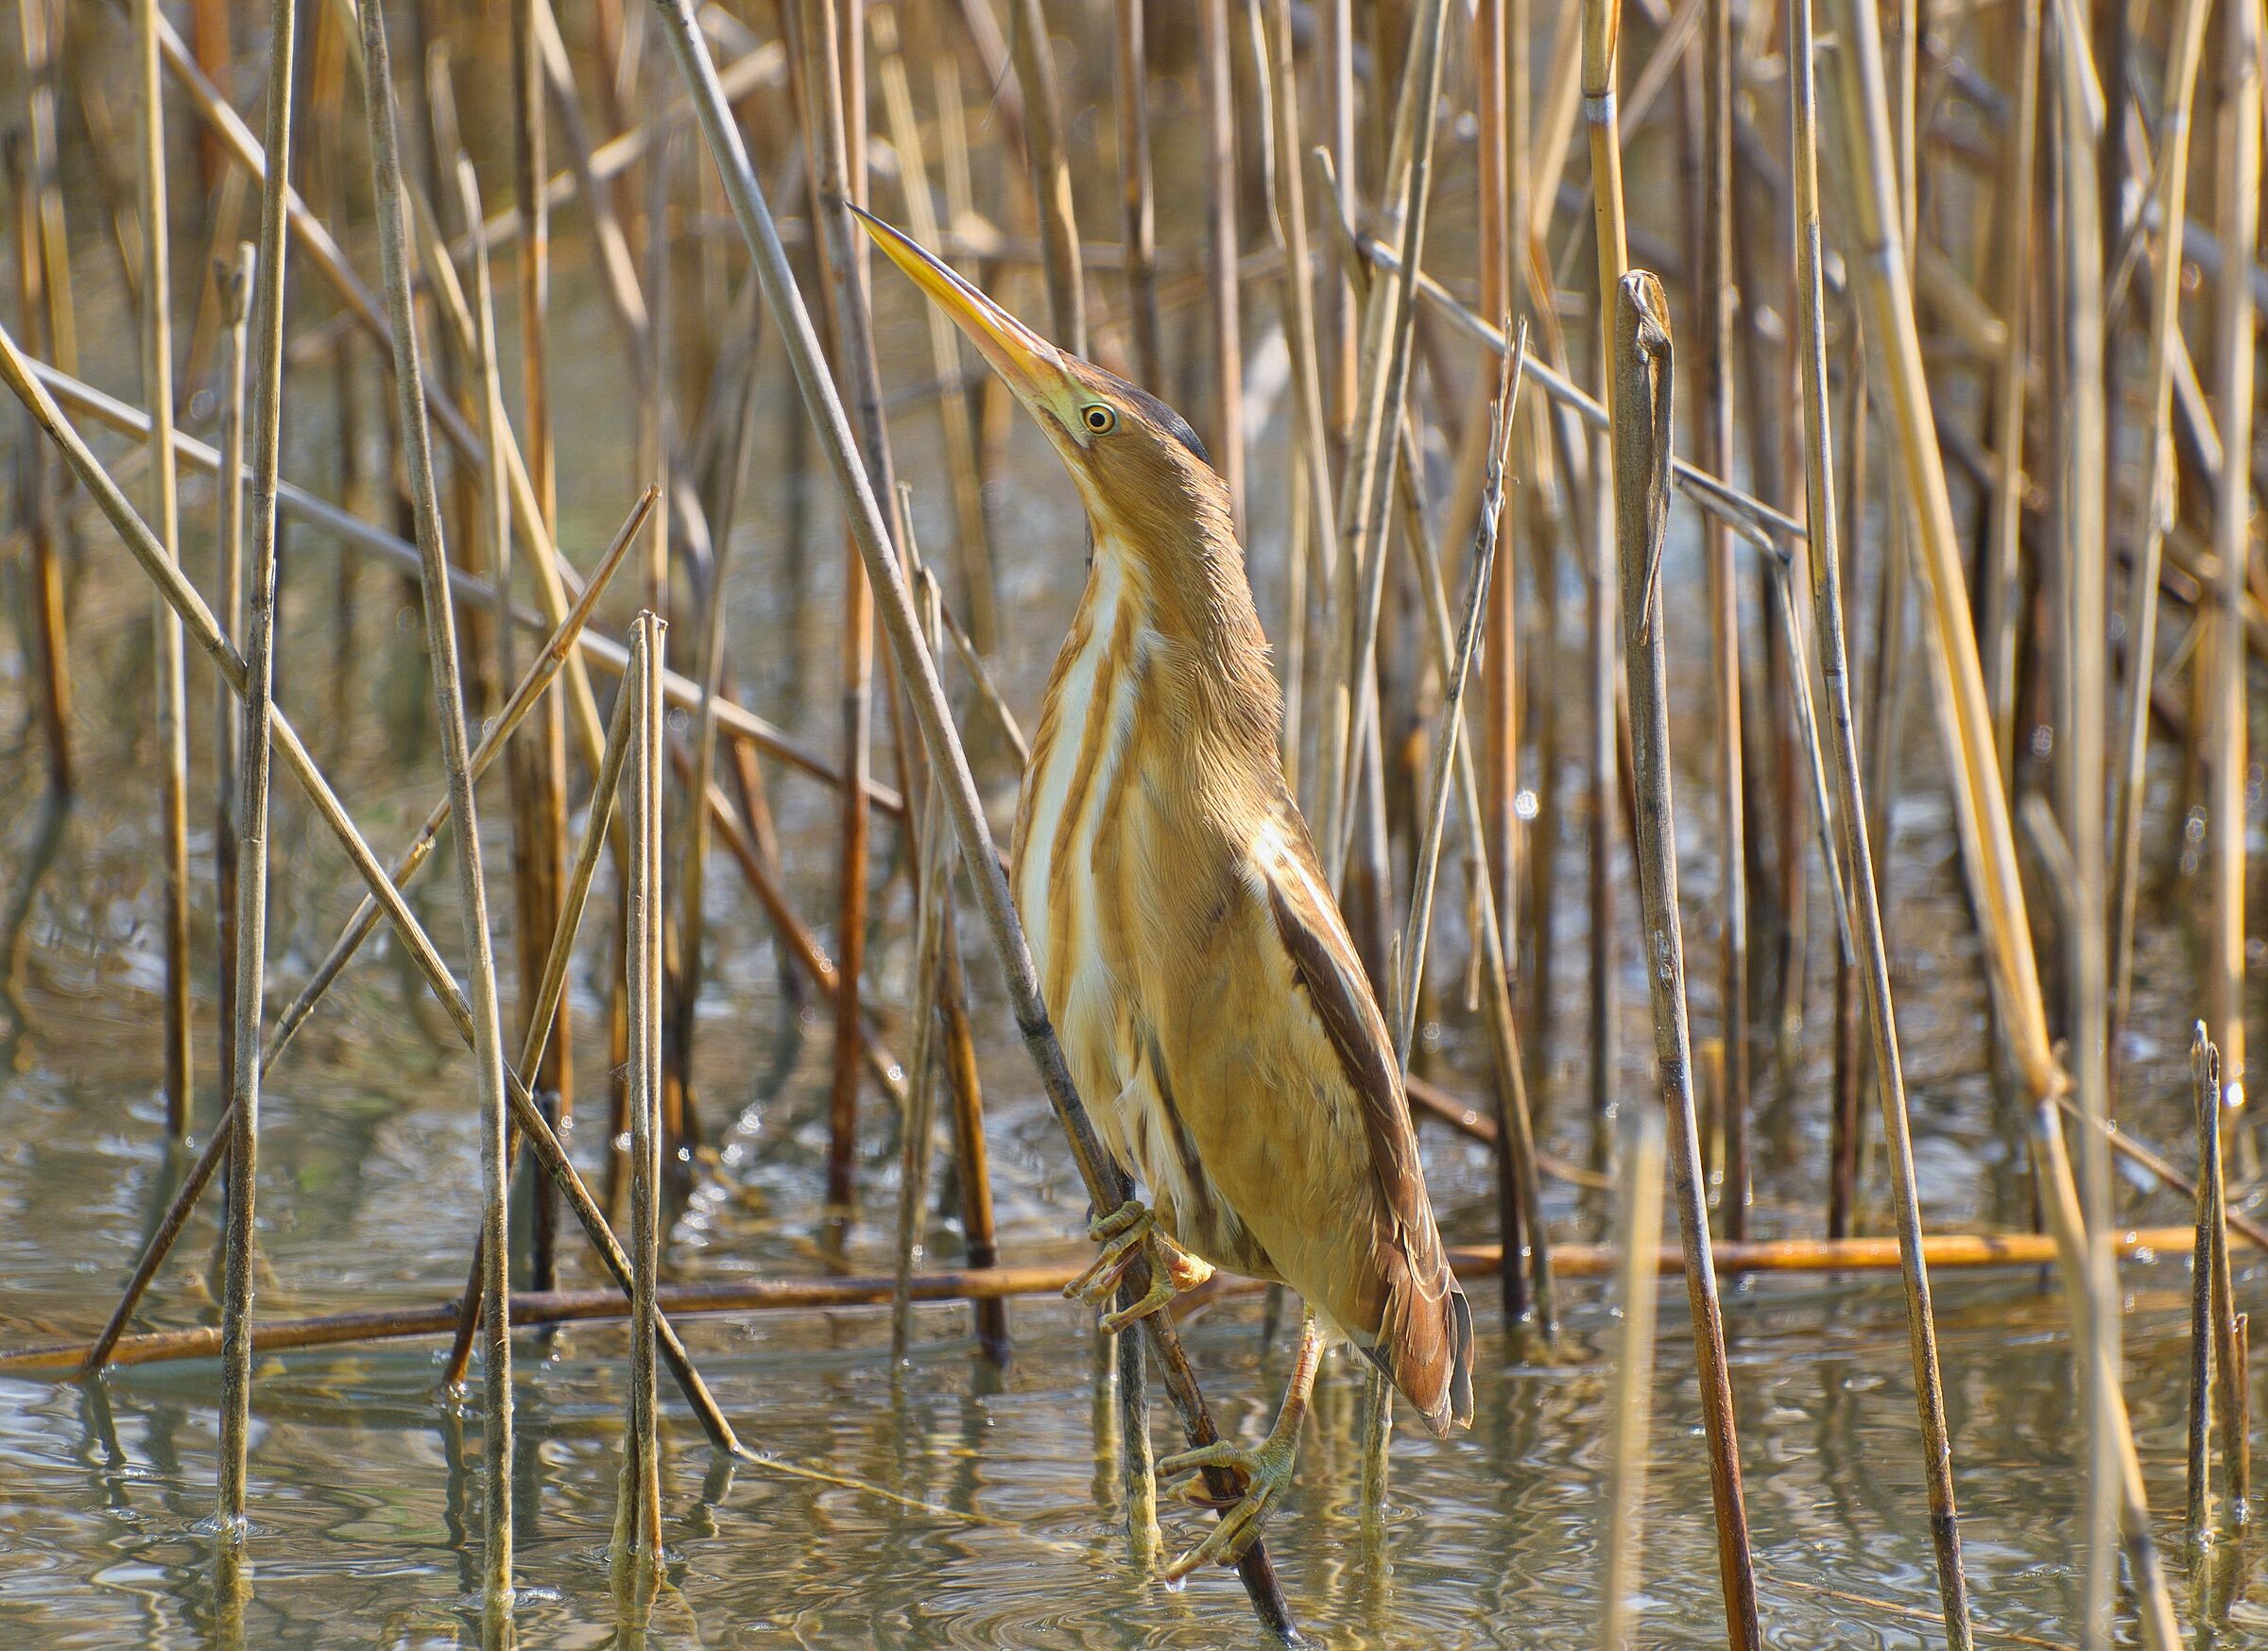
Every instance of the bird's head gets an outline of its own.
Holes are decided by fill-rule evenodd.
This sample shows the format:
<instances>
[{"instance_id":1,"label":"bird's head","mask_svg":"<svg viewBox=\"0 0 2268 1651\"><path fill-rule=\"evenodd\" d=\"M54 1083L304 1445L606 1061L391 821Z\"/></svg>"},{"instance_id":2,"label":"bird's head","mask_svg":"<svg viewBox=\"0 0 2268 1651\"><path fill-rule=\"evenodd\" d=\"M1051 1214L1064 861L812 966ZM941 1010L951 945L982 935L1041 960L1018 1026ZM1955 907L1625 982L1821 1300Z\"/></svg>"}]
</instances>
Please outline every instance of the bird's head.
<instances>
[{"instance_id":1,"label":"bird's head","mask_svg":"<svg viewBox=\"0 0 2268 1651\"><path fill-rule=\"evenodd\" d=\"M1098 539L1109 539L1141 549L1182 543L1194 526L1234 547L1227 491L1199 439L1182 418L1151 394L1051 343L902 232L855 206L853 210L884 250L965 333L1046 435L1080 491Z\"/></svg>"}]
</instances>

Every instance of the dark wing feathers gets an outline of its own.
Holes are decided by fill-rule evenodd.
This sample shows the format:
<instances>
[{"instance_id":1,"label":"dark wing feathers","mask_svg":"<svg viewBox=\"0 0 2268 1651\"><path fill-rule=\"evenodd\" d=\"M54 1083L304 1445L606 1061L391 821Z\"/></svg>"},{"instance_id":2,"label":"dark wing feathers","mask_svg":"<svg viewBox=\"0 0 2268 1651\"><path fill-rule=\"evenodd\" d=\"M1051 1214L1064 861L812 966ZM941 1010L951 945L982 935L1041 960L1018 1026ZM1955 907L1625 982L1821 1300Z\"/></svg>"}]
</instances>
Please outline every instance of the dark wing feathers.
<instances>
[{"instance_id":1,"label":"dark wing feathers","mask_svg":"<svg viewBox=\"0 0 2268 1651\"><path fill-rule=\"evenodd\" d=\"M1471 1419L1469 1307L1446 1263L1422 1174L1414 1131L1386 1029L1336 909L1329 906L1323 880L1302 823L1294 813L1283 836L1299 876L1265 875L1275 926L1357 1099L1383 1208L1375 1260L1386 1287L1387 1302L1375 1349L1366 1350L1415 1405L1437 1436Z\"/></svg>"}]
</instances>

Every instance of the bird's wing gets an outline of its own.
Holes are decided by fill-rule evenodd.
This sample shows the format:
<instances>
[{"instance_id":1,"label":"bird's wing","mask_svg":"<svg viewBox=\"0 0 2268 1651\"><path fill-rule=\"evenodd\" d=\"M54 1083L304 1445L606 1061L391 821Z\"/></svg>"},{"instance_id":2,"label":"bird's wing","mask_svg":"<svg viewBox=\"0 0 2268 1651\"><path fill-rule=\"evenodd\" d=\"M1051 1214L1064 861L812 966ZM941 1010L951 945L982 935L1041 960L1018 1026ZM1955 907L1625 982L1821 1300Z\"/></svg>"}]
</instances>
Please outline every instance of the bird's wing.
<instances>
[{"instance_id":1,"label":"bird's wing","mask_svg":"<svg viewBox=\"0 0 2268 1651\"><path fill-rule=\"evenodd\" d=\"M1389 1036L1336 903L1330 896L1305 826L1287 802L1280 811L1271 852L1255 856L1277 930L1358 1104L1383 1211L1382 1267L1389 1299L1379 1351L1397 1383L1440 1433L1453 1408L1459 1420L1469 1418L1469 1318L1440 1243Z\"/></svg>"}]
</instances>

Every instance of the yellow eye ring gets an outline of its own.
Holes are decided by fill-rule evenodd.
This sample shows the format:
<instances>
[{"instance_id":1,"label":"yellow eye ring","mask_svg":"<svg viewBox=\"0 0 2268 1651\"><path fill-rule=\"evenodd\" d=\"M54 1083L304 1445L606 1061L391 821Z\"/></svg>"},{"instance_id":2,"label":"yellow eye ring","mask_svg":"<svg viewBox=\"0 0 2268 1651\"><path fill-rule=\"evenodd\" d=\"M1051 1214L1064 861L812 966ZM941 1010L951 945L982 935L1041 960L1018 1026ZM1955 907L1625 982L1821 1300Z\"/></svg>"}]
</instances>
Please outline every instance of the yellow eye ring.
<instances>
[{"instance_id":1,"label":"yellow eye ring","mask_svg":"<svg viewBox=\"0 0 2268 1651\"><path fill-rule=\"evenodd\" d=\"M1114 409L1106 404L1092 404L1084 408L1081 416L1086 428L1091 433L1096 435L1107 434L1116 428L1118 417Z\"/></svg>"}]
</instances>

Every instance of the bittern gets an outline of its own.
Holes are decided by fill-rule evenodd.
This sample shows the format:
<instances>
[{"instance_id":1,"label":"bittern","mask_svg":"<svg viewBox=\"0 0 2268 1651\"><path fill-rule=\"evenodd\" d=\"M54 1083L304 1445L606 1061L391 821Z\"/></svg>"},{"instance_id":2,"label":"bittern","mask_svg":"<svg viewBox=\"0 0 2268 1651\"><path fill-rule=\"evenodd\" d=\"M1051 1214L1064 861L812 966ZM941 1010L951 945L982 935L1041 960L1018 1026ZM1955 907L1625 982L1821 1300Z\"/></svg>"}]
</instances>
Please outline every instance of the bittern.
<instances>
[{"instance_id":1,"label":"bittern","mask_svg":"<svg viewBox=\"0 0 2268 1651\"><path fill-rule=\"evenodd\" d=\"M1086 587L1050 678L1019 801L1011 878L1040 980L1074 1078L1108 1150L1150 1195L1094 1222L1103 1251L1074 1289L1101 1305L1141 1251L1158 1280L1144 1299L1102 1320L1116 1332L1222 1268L1290 1286L1303 1298L1301 1341L1281 1411L1260 1450L1220 1442L1160 1461L1161 1474L1226 1466L1246 1475L1247 1492L1168 1575L1242 1557L1286 1490L1325 1334L1349 1341L1382 1369L1438 1437L1471 1419L1469 1309L1447 1264L1428 1195L1392 1042L1280 764L1280 698L1223 484L1189 424L1149 393L1051 344L899 231L861 214L878 244L972 341L1049 439L1084 502L1091 537Z\"/></svg>"}]
</instances>

